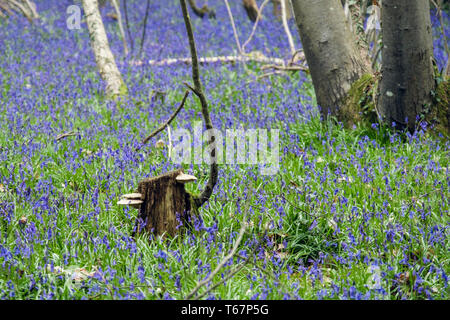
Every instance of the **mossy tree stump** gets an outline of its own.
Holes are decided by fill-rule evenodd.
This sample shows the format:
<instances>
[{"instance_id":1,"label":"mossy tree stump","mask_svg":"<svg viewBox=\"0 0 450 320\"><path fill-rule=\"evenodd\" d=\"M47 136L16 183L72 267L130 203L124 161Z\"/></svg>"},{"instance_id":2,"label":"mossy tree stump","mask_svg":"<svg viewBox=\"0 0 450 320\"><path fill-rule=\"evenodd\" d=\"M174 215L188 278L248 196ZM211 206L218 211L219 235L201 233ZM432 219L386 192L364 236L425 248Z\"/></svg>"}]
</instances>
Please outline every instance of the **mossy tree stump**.
<instances>
[{"instance_id":1,"label":"mossy tree stump","mask_svg":"<svg viewBox=\"0 0 450 320\"><path fill-rule=\"evenodd\" d=\"M178 233L180 227L185 226L189 220L190 214L192 207L191 196L185 189L184 183L196 180L196 178L192 176L184 174L182 170L178 169L155 177L147 178L139 182L137 193L141 196L138 202L139 212L136 220L135 229L133 232L133 237L145 231L156 236L168 235L172 237ZM118 204L126 204L136 206L136 201L129 199L122 199ZM127 195L122 196L127 198Z\"/></svg>"}]
</instances>

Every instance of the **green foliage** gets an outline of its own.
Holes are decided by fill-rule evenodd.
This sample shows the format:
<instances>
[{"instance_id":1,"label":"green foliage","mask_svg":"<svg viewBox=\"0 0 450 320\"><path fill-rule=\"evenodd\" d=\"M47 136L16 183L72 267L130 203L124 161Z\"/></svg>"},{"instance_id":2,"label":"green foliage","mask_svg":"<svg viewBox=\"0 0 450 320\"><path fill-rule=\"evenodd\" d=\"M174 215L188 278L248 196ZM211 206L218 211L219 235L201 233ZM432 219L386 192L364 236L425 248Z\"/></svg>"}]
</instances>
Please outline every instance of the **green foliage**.
<instances>
[{"instance_id":1,"label":"green foliage","mask_svg":"<svg viewBox=\"0 0 450 320\"><path fill-rule=\"evenodd\" d=\"M450 78L446 77L438 76L436 79L436 89L432 93L432 106L425 109L423 117L427 122L433 125L434 129L433 132L440 133L450 138Z\"/></svg>"},{"instance_id":2,"label":"green foliage","mask_svg":"<svg viewBox=\"0 0 450 320\"><path fill-rule=\"evenodd\" d=\"M377 93L379 79L376 75L370 74L364 74L361 78L354 82L340 111L339 120L343 122L345 126L349 128L358 123L362 123L369 126L373 123L376 123L378 120L375 97Z\"/></svg>"}]
</instances>

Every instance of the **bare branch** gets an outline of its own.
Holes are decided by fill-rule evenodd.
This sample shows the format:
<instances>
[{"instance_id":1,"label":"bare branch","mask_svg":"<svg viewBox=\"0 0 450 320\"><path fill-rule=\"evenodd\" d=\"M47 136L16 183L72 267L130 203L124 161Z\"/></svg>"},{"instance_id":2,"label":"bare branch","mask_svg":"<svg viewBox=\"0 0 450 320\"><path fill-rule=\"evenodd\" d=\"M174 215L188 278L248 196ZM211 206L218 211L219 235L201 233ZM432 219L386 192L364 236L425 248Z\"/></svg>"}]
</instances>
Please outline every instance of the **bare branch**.
<instances>
[{"instance_id":1,"label":"bare branch","mask_svg":"<svg viewBox=\"0 0 450 320\"><path fill-rule=\"evenodd\" d=\"M148 141L166 128L174 119L183 107L189 94L189 90L186 90L183 98L179 106L172 114L169 118L169 119L165 121L162 125L155 130L147 137L141 142L141 146L136 148L135 151L137 151L141 149L143 145L147 143Z\"/></svg>"},{"instance_id":2,"label":"bare branch","mask_svg":"<svg viewBox=\"0 0 450 320\"><path fill-rule=\"evenodd\" d=\"M78 133L71 131L66 133L60 134L54 139L57 141L59 141L67 137L72 136L76 136Z\"/></svg>"},{"instance_id":3,"label":"bare branch","mask_svg":"<svg viewBox=\"0 0 450 320\"><path fill-rule=\"evenodd\" d=\"M144 22L142 36L139 53L139 57L140 56L142 55L143 47L145 40L146 29L149 12L150 2L150 0L147 0L146 11L145 13Z\"/></svg>"},{"instance_id":4,"label":"bare branch","mask_svg":"<svg viewBox=\"0 0 450 320\"><path fill-rule=\"evenodd\" d=\"M127 56L129 52L124 30L123 26L121 13L120 8L117 2L117 0L111 0L112 3L117 15L118 24L120 33L121 35L124 48L124 52L126 56Z\"/></svg>"},{"instance_id":5,"label":"bare branch","mask_svg":"<svg viewBox=\"0 0 450 320\"><path fill-rule=\"evenodd\" d=\"M134 43L133 38L131 35L128 16L128 11L127 0L123 0L124 6L124 10L125 22L128 36L130 43L131 49L133 52L134 48Z\"/></svg>"},{"instance_id":6,"label":"bare branch","mask_svg":"<svg viewBox=\"0 0 450 320\"><path fill-rule=\"evenodd\" d=\"M281 14L283 26L288 39L288 41L292 55L295 55L296 51L292 35L289 28L287 21L286 10L286 2L283 0L280 1L281 7Z\"/></svg>"},{"instance_id":7,"label":"bare branch","mask_svg":"<svg viewBox=\"0 0 450 320\"><path fill-rule=\"evenodd\" d=\"M299 65L292 65L288 66L278 65L266 65L262 67L261 70L271 69L283 71L303 71L308 72L309 70L307 67Z\"/></svg>"},{"instance_id":8,"label":"bare branch","mask_svg":"<svg viewBox=\"0 0 450 320\"><path fill-rule=\"evenodd\" d=\"M229 5L228 0L224 0L228 13L233 31L233 32L238 50L239 54L243 56L244 52L241 47L239 39L233 17L230 6Z\"/></svg>"},{"instance_id":9,"label":"bare branch","mask_svg":"<svg viewBox=\"0 0 450 320\"><path fill-rule=\"evenodd\" d=\"M270 0L265 0L262 4L258 12L252 31L249 37L246 42L242 45L242 50L245 51L245 49L246 45L250 42L254 35L258 24L261 19L262 15L262 11L263 9Z\"/></svg>"},{"instance_id":10,"label":"bare branch","mask_svg":"<svg viewBox=\"0 0 450 320\"><path fill-rule=\"evenodd\" d=\"M231 278L242 269L244 268L249 261L251 256L249 255L239 267L237 267L233 270L224 278L220 281L207 289L206 291L201 294L197 295L194 299L197 300L201 298Z\"/></svg>"},{"instance_id":11,"label":"bare branch","mask_svg":"<svg viewBox=\"0 0 450 320\"><path fill-rule=\"evenodd\" d=\"M198 58L198 63L202 65L204 64L219 63L229 63L244 62L242 63L250 62L267 63L280 64L284 64L284 60L277 58L271 58L264 56L260 55L256 55L248 54L250 55L238 56L226 56L208 57L204 57ZM149 60L148 63L151 66L168 66L181 63L188 64L192 64L192 58L168 58L170 59L156 60ZM134 64L139 65L143 64L143 62L135 61Z\"/></svg>"},{"instance_id":12,"label":"bare branch","mask_svg":"<svg viewBox=\"0 0 450 320\"><path fill-rule=\"evenodd\" d=\"M222 260L217 266L209 275L207 278L197 283L196 287L187 295L185 299L188 300L192 298L198 291L199 289L210 282L214 277L224 266L231 258L233 258L237 251L244 235L247 227L247 224L245 220L247 216L247 210L246 209L243 220L238 237L236 240L234 245L232 249L227 256L225 256Z\"/></svg>"},{"instance_id":13,"label":"bare branch","mask_svg":"<svg viewBox=\"0 0 450 320\"><path fill-rule=\"evenodd\" d=\"M200 101L202 109L202 113L205 123L206 128L210 134L209 139L209 144L212 145L212 150L210 154L210 158L211 162L209 179L205 188L200 195L194 199L196 206L199 207L209 200L218 178L218 165L214 158L217 151L215 137L211 134L211 130L213 127L209 112L207 101L203 93L199 72L199 66L196 47L190 18L185 0L180 0L183 15L187 32L192 60L192 76L195 90L199 93L197 95Z\"/></svg>"}]
</instances>

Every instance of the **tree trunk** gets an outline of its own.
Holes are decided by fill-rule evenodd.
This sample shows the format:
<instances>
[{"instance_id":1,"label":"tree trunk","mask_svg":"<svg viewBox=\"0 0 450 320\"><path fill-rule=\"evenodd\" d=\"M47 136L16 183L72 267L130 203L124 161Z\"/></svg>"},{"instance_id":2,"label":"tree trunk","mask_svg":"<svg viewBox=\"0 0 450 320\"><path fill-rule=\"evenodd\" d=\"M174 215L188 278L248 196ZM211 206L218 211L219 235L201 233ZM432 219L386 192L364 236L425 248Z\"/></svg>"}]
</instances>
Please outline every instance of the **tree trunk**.
<instances>
[{"instance_id":1,"label":"tree trunk","mask_svg":"<svg viewBox=\"0 0 450 320\"><path fill-rule=\"evenodd\" d=\"M255 22L257 18L259 10L255 0L243 0L243 5L249 18L252 22Z\"/></svg>"},{"instance_id":2,"label":"tree trunk","mask_svg":"<svg viewBox=\"0 0 450 320\"><path fill-rule=\"evenodd\" d=\"M12 15L14 11L21 14L26 17L28 21L32 23L34 19L38 19L39 15L37 12L36 5L33 1L27 0L0 0L0 16L6 17L2 12L3 9L8 15Z\"/></svg>"},{"instance_id":3,"label":"tree trunk","mask_svg":"<svg viewBox=\"0 0 450 320\"><path fill-rule=\"evenodd\" d=\"M141 181L138 186L138 191L141 195L143 202L140 206L139 213L136 222L136 229L132 235L138 234L142 231L141 226L143 222L146 232L159 236L166 234L172 237L176 235L178 231L180 223L184 225L188 222L191 208L190 194L185 191L184 183L177 181L176 178L183 173L181 169L169 172L153 178L148 178Z\"/></svg>"},{"instance_id":4,"label":"tree trunk","mask_svg":"<svg viewBox=\"0 0 450 320\"><path fill-rule=\"evenodd\" d=\"M284 3L284 10L286 14L286 19L290 19L292 16L291 4L290 1L287 0L272 0L273 6L273 13L277 18L281 20L282 18L282 6L281 2L283 1Z\"/></svg>"},{"instance_id":5,"label":"tree trunk","mask_svg":"<svg viewBox=\"0 0 450 320\"><path fill-rule=\"evenodd\" d=\"M90 36L90 42L96 61L98 70L102 79L106 82L106 93L108 97L117 97L115 96L126 94L127 90L126 86L122 79L120 72L116 64L115 59L110 49L107 37L100 13L97 0L82 0L83 7L85 14Z\"/></svg>"},{"instance_id":6,"label":"tree trunk","mask_svg":"<svg viewBox=\"0 0 450 320\"><path fill-rule=\"evenodd\" d=\"M364 74L371 72L363 59L354 34L349 28L340 0L317 0L313 1L303 0L292 0L293 9L305 55L310 70L318 104L321 108L321 113L325 117L329 114L340 119L339 109L344 103L352 84Z\"/></svg>"},{"instance_id":7,"label":"tree trunk","mask_svg":"<svg viewBox=\"0 0 450 320\"><path fill-rule=\"evenodd\" d=\"M382 79L380 85L380 96L379 103L381 115L390 126L394 121L399 129L405 128L414 131L418 117L424 112L424 106L432 102L431 93L435 86L433 76L432 58L433 52L429 0L399 0L395 1L382 1L382 32L383 42L382 57L383 61L382 70Z\"/></svg>"},{"instance_id":8,"label":"tree trunk","mask_svg":"<svg viewBox=\"0 0 450 320\"><path fill-rule=\"evenodd\" d=\"M203 18L205 14L209 14L207 15L211 18L215 18L216 17L214 9L208 7L206 4L202 7L198 7L195 0L188 0L189 4L195 15L196 15L201 18Z\"/></svg>"}]
</instances>

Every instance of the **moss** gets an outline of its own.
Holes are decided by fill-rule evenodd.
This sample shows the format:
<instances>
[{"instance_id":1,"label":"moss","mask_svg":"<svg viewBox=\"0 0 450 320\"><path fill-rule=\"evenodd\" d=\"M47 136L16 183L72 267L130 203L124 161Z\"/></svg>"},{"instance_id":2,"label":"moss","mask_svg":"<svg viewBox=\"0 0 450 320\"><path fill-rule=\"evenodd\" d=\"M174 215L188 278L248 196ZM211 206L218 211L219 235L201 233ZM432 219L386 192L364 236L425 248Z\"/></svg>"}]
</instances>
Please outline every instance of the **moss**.
<instances>
[{"instance_id":1,"label":"moss","mask_svg":"<svg viewBox=\"0 0 450 320\"><path fill-rule=\"evenodd\" d=\"M379 79L377 75L366 73L361 78L354 82L348 93L348 94L340 110L339 119L347 127L351 127L357 123L366 123L370 125L372 123L377 122L377 113L375 105L375 95L377 91Z\"/></svg>"},{"instance_id":2,"label":"moss","mask_svg":"<svg viewBox=\"0 0 450 320\"><path fill-rule=\"evenodd\" d=\"M430 108L426 108L424 115L426 122L431 124L435 133L440 133L449 138L450 136L450 107L449 109L450 101L450 78L448 77L443 78L437 78L437 85L435 91L432 92L432 104Z\"/></svg>"},{"instance_id":3,"label":"moss","mask_svg":"<svg viewBox=\"0 0 450 320\"><path fill-rule=\"evenodd\" d=\"M128 95L128 89L125 83L123 81L119 90L119 92L121 96L125 96Z\"/></svg>"}]
</instances>

